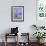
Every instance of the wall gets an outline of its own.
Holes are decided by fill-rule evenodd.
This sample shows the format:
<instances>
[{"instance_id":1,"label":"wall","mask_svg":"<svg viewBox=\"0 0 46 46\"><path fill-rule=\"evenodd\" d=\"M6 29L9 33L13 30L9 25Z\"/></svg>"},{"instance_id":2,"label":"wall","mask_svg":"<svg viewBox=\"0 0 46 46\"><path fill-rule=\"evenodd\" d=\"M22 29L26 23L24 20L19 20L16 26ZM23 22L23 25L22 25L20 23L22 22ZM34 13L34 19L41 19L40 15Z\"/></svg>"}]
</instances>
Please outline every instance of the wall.
<instances>
[{"instance_id":1,"label":"wall","mask_svg":"<svg viewBox=\"0 0 46 46\"><path fill-rule=\"evenodd\" d=\"M19 32L30 32L31 37L32 36L32 33L33 32L32 29L30 27L32 24L36 24L36 0L0 0L0 34L3 34L4 32L8 32L9 31L10 32L10 30L7 29L11 28L11 27L16 27L16 26L19 27ZM11 22L11 6L24 6L24 22ZM7 31L8 30L8 31Z\"/></svg>"}]
</instances>

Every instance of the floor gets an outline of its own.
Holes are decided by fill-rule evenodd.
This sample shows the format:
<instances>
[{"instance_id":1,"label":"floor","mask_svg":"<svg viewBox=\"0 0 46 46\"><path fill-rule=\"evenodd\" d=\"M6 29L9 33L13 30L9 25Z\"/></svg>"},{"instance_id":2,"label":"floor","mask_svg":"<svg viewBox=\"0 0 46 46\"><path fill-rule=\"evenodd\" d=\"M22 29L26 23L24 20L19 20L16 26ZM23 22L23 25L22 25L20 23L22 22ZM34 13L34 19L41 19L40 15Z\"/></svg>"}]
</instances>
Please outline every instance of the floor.
<instances>
[{"instance_id":1,"label":"floor","mask_svg":"<svg viewBox=\"0 0 46 46\"><path fill-rule=\"evenodd\" d=\"M8 45L6 46L15 46L15 43L8 43ZM29 46L37 46L37 43L32 43L34 42L30 43L31 45ZM4 45L3 41L2 44L0 41L0 46L4 46ZM46 46L46 43L43 43L45 44L40 46ZM24 46L26 45L22 45L20 46Z\"/></svg>"}]
</instances>

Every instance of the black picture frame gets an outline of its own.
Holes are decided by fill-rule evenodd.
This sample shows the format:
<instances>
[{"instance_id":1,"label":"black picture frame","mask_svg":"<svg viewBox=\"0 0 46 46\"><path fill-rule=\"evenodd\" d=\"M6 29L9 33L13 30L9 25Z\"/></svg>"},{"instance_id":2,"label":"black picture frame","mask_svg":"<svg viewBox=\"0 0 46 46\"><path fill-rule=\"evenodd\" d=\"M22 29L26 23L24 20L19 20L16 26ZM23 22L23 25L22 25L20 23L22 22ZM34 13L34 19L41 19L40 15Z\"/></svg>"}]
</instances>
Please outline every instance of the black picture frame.
<instances>
[{"instance_id":1,"label":"black picture frame","mask_svg":"<svg viewBox=\"0 0 46 46\"><path fill-rule=\"evenodd\" d=\"M11 21L14 22L23 22L24 20L24 6L11 6Z\"/></svg>"}]
</instances>

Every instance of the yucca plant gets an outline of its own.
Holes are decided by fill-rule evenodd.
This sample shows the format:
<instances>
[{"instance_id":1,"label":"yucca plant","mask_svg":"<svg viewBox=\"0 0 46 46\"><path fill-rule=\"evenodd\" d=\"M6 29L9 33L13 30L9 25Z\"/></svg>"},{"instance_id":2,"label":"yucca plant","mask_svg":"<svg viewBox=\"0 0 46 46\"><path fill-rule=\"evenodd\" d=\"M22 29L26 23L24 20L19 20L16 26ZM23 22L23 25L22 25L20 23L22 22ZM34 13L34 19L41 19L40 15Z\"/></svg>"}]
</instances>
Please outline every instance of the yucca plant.
<instances>
[{"instance_id":1,"label":"yucca plant","mask_svg":"<svg viewBox=\"0 0 46 46\"><path fill-rule=\"evenodd\" d=\"M44 32L35 32L33 35L38 39L40 40L41 39L45 36L46 36L46 33Z\"/></svg>"},{"instance_id":2,"label":"yucca plant","mask_svg":"<svg viewBox=\"0 0 46 46\"><path fill-rule=\"evenodd\" d=\"M33 29L35 27L36 30L43 29L45 29L45 26L42 26L32 25Z\"/></svg>"},{"instance_id":3,"label":"yucca plant","mask_svg":"<svg viewBox=\"0 0 46 46\"><path fill-rule=\"evenodd\" d=\"M46 33L44 32L35 32L33 35L37 38L37 42L40 43L41 43L42 38L46 38L43 36L46 36Z\"/></svg>"},{"instance_id":4,"label":"yucca plant","mask_svg":"<svg viewBox=\"0 0 46 46\"><path fill-rule=\"evenodd\" d=\"M40 29L36 26L38 25L33 25L31 26L37 30Z\"/></svg>"}]
</instances>

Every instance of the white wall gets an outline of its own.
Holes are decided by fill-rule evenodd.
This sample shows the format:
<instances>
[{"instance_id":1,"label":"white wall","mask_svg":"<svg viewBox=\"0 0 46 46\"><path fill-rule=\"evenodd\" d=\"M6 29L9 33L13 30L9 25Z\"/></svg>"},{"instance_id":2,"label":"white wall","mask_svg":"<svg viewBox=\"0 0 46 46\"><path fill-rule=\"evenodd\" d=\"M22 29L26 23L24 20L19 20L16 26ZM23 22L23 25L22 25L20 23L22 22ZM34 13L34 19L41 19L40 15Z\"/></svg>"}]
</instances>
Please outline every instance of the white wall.
<instances>
[{"instance_id":1,"label":"white wall","mask_svg":"<svg viewBox=\"0 0 46 46\"><path fill-rule=\"evenodd\" d=\"M30 32L31 36L32 35L32 31L30 27L32 24L36 24L36 0L0 0L0 34L4 33L6 30L12 27L17 27L15 26L19 27L19 31L22 32ZM11 6L24 6L24 22L11 22Z\"/></svg>"}]
</instances>

